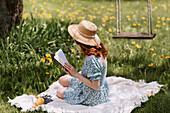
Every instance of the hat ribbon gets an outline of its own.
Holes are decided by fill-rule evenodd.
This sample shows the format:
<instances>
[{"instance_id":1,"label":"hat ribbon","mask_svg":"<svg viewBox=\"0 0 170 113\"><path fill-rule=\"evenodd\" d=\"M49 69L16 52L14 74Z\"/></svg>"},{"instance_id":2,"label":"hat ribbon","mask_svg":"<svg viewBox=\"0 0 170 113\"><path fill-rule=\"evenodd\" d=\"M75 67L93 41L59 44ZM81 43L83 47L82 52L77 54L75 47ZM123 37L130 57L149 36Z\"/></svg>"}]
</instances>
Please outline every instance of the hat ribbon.
<instances>
[{"instance_id":1,"label":"hat ribbon","mask_svg":"<svg viewBox=\"0 0 170 113\"><path fill-rule=\"evenodd\" d=\"M80 31L77 26L77 31L82 35L86 37L90 37L94 38L100 48L102 48L100 45L100 39L96 33L95 36L90 36L85 34L81 32Z\"/></svg>"}]
</instances>

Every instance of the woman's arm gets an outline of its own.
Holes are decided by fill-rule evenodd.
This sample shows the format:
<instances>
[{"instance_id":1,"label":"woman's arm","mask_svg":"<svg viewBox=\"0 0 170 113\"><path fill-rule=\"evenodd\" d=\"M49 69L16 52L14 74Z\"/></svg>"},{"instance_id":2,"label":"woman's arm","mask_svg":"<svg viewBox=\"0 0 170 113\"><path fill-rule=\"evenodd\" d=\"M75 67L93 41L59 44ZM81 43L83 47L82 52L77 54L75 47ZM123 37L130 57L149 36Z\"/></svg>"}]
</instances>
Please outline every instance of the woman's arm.
<instances>
[{"instance_id":1,"label":"woman's arm","mask_svg":"<svg viewBox=\"0 0 170 113\"><path fill-rule=\"evenodd\" d=\"M68 70L70 74L76 78L77 78L86 85L91 88L95 90L98 90L100 86L100 80L92 80L92 81L86 78L77 72L75 68L70 64L69 63L65 63L64 67Z\"/></svg>"},{"instance_id":2,"label":"woman's arm","mask_svg":"<svg viewBox=\"0 0 170 113\"><path fill-rule=\"evenodd\" d=\"M92 80L92 81L88 79L81 75L81 74L78 73L74 76L77 78L86 85L91 88L95 90L98 90L100 86L100 80Z\"/></svg>"}]
</instances>

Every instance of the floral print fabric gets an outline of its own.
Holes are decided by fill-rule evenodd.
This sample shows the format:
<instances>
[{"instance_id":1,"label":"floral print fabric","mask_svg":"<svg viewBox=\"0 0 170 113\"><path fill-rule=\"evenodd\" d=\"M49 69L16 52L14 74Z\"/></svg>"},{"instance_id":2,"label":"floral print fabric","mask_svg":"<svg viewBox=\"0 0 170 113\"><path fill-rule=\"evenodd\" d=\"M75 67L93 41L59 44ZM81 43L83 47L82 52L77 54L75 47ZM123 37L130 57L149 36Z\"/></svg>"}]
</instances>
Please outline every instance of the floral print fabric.
<instances>
[{"instance_id":1,"label":"floral print fabric","mask_svg":"<svg viewBox=\"0 0 170 113\"><path fill-rule=\"evenodd\" d=\"M71 78L69 82L69 87L65 90L64 95L64 100L71 104L80 104L84 105L91 106L97 105L108 101L108 97L109 91L108 85L106 80L107 66L105 66L103 65L101 60L100 57L97 57L93 55L89 55L91 56L87 56L84 63L82 67L81 73L82 75L90 80L100 80L100 88L97 90L95 90L87 86L76 78L74 77Z\"/></svg>"}]
</instances>

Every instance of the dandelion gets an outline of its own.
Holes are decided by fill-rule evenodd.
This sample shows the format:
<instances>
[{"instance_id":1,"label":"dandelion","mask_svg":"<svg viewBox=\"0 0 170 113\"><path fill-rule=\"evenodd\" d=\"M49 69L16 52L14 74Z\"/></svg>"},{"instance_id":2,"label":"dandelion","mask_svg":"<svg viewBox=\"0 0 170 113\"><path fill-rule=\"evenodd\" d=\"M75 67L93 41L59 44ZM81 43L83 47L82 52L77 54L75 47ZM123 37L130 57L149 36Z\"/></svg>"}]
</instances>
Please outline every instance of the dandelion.
<instances>
[{"instance_id":1,"label":"dandelion","mask_svg":"<svg viewBox=\"0 0 170 113\"><path fill-rule=\"evenodd\" d=\"M151 48L150 51L151 51L155 50Z\"/></svg>"},{"instance_id":2,"label":"dandelion","mask_svg":"<svg viewBox=\"0 0 170 113\"><path fill-rule=\"evenodd\" d=\"M48 14L44 17L49 18L47 17L52 18L52 15L50 14Z\"/></svg>"},{"instance_id":3,"label":"dandelion","mask_svg":"<svg viewBox=\"0 0 170 113\"><path fill-rule=\"evenodd\" d=\"M112 32L111 28L109 28L109 32Z\"/></svg>"},{"instance_id":4,"label":"dandelion","mask_svg":"<svg viewBox=\"0 0 170 113\"><path fill-rule=\"evenodd\" d=\"M160 17L157 17L157 19L160 19Z\"/></svg>"},{"instance_id":5,"label":"dandelion","mask_svg":"<svg viewBox=\"0 0 170 113\"><path fill-rule=\"evenodd\" d=\"M157 21L157 23L160 23L160 21Z\"/></svg>"},{"instance_id":6,"label":"dandelion","mask_svg":"<svg viewBox=\"0 0 170 113\"><path fill-rule=\"evenodd\" d=\"M131 16L127 15L126 18L129 18Z\"/></svg>"},{"instance_id":7,"label":"dandelion","mask_svg":"<svg viewBox=\"0 0 170 113\"><path fill-rule=\"evenodd\" d=\"M134 26L136 26L135 22L133 25Z\"/></svg>"},{"instance_id":8,"label":"dandelion","mask_svg":"<svg viewBox=\"0 0 170 113\"><path fill-rule=\"evenodd\" d=\"M57 12L60 12L59 8L58 10L57 8Z\"/></svg>"},{"instance_id":9,"label":"dandelion","mask_svg":"<svg viewBox=\"0 0 170 113\"><path fill-rule=\"evenodd\" d=\"M160 55L160 58L163 58L163 55Z\"/></svg>"},{"instance_id":10,"label":"dandelion","mask_svg":"<svg viewBox=\"0 0 170 113\"><path fill-rule=\"evenodd\" d=\"M49 72L46 72L46 74L49 74Z\"/></svg>"},{"instance_id":11,"label":"dandelion","mask_svg":"<svg viewBox=\"0 0 170 113\"><path fill-rule=\"evenodd\" d=\"M102 24L103 27L105 27L105 24Z\"/></svg>"},{"instance_id":12,"label":"dandelion","mask_svg":"<svg viewBox=\"0 0 170 113\"><path fill-rule=\"evenodd\" d=\"M94 8L92 9L96 11L97 9L98 8Z\"/></svg>"},{"instance_id":13,"label":"dandelion","mask_svg":"<svg viewBox=\"0 0 170 113\"><path fill-rule=\"evenodd\" d=\"M157 29L154 29L155 32L157 32Z\"/></svg>"},{"instance_id":14,"label":"dandelion","mask_svg":"<svg viewBox=\"0 0 170 113\"><path fill-rule=\"evenodd\" d=\"M34 6L36 5L32 5L32 8L36 7Z\"/></svg>"},{"instance_id":15,"label":"dandelion","mask_svg":"<svg viewBox=\"0 0 170 113\"><path fill-rule=\"evenodd\" d=\"M63 15L59 14L58 17L61 17Z\"/></svg>"},{"instance_id":16,"label":"dandelion","mask_svg":"<svg viewBox=\"0 0 170 113\"><path fill-rule=\"evenodd\" d=\"M156 6L153 8L158 9L158 7Z\"/></svg>"},{"instance_id":17,"label":"dandelion","mask_svg":"<svg viewBox=\"0 0 170 113\"><path fill-rule=\"evenodd\" d=\"M32 2L35 3L35 0Z\"/></svg>"},{"instance_id":18,"label":"dandelion","mask_svg":"<svg viewBox=\"0 0 170 113\"><path fill-rule=\"evenodd\" d=\"M164 21L165 19L165 17L162 17L161 20Z\"/></svg>"},{"instance_id":19,"label":"dandelion","mask_svg":"<svg viewBox=\"0 0 170 113\"><path fill-rule=\"evenodd\" d=\"M145 17L142 17L143 20L145 20Z\"/></svg>"},{"instance_id":20,"label":"dandelion","mask_svg":"<svg viewBox=\"0 0 170 113\"><path fill-rule=\"evenodd\" d=\"M64 19L61 19L62 22L64 22Z\"/></svg>"},{"instance_id":21,"label":"dandelion","mask_svg":"<svg viewBox=\"0 0 170 113\"><path fill-rule=\"evenodd\" d=\"M157 28L161 27L161 25L156 25Z\"/></svg>"},{"instance_id":22,"label":"dandelion","mask_svg":"<svg viewBox=\"0 0 170 113\"><path fill-rule=\"evenodd\" d=\"M114 4L111 4L111 7L114 7Z\"/></svg>"},{"instance_id":23,"label":"dandelion","mask_svg":"<svg viewBox=\"0 0 170 113\"><path fill-rule=\"evenodd\" d=\"M145 24L146 24L146 21L142 22Z\"/></svg>"},{"instance_id":24,"label":"dandelion","mask_svg":"<svg viewBox=\"0 0 170 113\"><path fill-rule=\"evenodd\" d=\"M147 65L150 67L151 67L154 65L152 64Z\"/></svg>"},{"instance_id":25,"label":"dandelion","mask_svg":"<svg viewBox=\"0 0 170 113\"><path fill-rule=\"evenodd\" d=\"M167 18L167 21L170 21L170 18Z\"/></svg>"},{"instance_id":26,"label":"dandelion","mask_svg":"<svg viewBox=\"0 0 170 113\"><path fill-rule=\"evenodd\" d=\"M135 45L137 48L141 48L141 46L137 44Z\"/></svg>"},{"instance_id":27,"label":"dandelion","mask_svg":"<svg viewBox=\"0 0 170 113\"><path fill-rule=\"evenodd\" d=\"M164 26L168 24L164 23L163 23Z\"/></svg>"},{"instance_id":28,"label":"dandelion","mask_svg":"<svg viewBox=\"0 0 170 113\"><path fill-rule=\"evenodd\" d=\"M136 18L136 15L133 15L133 18Z\"/></svg>"},{"instance_id":29,"label":"dandelion","mask_svg":"<svg viewBox=\"0 0 170 113\"><path fill-rule=\"evenodd\" d=\"M40 59L42 60L40 61L45 62L45 59L43 58Z\"/></svg>"},{"instance_id":30,"label":"dandelion","mask_svg":"<svg viewBox=\"0 0 170 113\"><path fill-rule=\"evenodd\" d=\"M157 55L155 54L157 53L153 53L153 56Z\"/></svg>"},{"instance_id":31,"label":"dandelion","mask_svg":"<svg viewBox=\"0 0 170 113\"><path fill-rule=\"evenodd\" d=\"M105 6L101 6L102 10L104 7Z\"/></svg>"},{"instance_id":32,"label":"dandelion","mask_svg":"<svg viewBox=\"0 0 170 113\"><path fill-rule=\"evenodd\" d=\"M135 44L135 42L131 42L131 44Z\"/></svg>"},{"instance_id":33,"label":"dandelion","mask_svg":"<svg viewBox=\"0 0 170 113\"><path fill-rule=\"evenodd\" d=\"M51 58L48 58L49 61L52 65L53 63L53 62Z\"/></svg>"},{"instance_id":34,"label":"dandelion","mask_svg":"<svg viewBox=\"0 0 170 113\"><path fill-rule=\"evenodd\" d=\"M140 24L137 25L140 26Z\"/></svg>"},{"instance_id":35,"label":"dandelion","mask_svg":"<svg viewBox=\"0 0 170 113\"><path fill-rule=\"evenodd\" d=\"M166 56L167 60L168 58L169 60L170 56Z\"/></svg>"},{"instance_id":36,"label":"dandelion","mask_svg":"<svg viewBox=\"0 0 170 113\"><path fill-rule=\"evenodd\" d=\"M71 49L72 52L76 51L74 50L76 49Z\"/></svg>"},{"instance_id":37,"label":"dandelion","mask_svg":"<svg viewBox=\"0 0 170 113\"><path fill-rule=\"evenodd\" d=\"M33 54L33 52L30 52L30 54Z\"/></svg>"},{"instance_id":38,"label":"dandelion","mask_svg":"<svg viewBox=\"0 0 170 113\"><path fill-rule=\"evenodd\" d=\"M42 3L45 5L46 5L46 2Z\"/></svg>"},{"instance_id":39,"label":"dandelion","mask_svg":"<svg viewBox=\"0 0 170 113\"><path fill-rule=\"evenodd\" d=\"M149 94L146 94L147 97L149 97Z\"/></svg>"}]
</instances>

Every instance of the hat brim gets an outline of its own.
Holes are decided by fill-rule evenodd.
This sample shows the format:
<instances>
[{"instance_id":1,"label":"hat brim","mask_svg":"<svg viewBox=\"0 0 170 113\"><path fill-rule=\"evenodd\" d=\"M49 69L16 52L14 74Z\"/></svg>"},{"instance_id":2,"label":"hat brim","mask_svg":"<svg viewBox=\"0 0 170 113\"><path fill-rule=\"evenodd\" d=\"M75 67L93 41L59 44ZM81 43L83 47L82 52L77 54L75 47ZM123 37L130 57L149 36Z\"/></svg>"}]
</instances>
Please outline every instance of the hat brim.
<instances>
[{"instance_id":1,"label":"hat brim","mask_svg":"<svg viewBox=\"0 0 170 113\"><path fill-rule=\"evenodd\" d=\"M88 38L80 34L77 29L78 27L78 25L76 24L72 24L74 25L69 25L68 30L69 34L71 35L73 39L77 41L86 45L95 46L97 46L97 44L95 40L96 39L90 38Z\"/></svg>"}]
</instances>

